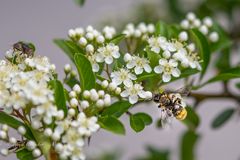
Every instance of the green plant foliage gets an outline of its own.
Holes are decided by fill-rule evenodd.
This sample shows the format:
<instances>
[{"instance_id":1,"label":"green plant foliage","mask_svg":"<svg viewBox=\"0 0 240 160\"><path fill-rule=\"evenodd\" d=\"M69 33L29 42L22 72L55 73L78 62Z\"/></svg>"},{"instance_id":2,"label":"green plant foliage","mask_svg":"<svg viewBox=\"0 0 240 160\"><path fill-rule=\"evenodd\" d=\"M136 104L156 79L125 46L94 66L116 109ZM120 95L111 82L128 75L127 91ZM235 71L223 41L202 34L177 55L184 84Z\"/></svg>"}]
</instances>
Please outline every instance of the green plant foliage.
<instances>
[{"instance_id":1,"label":"green plant foliage","mask_svg":"<svg viewBox=\"0 0 240 160\"><path fill-rule=\"evenodd\" d=\"M181 148L180 155L180 159L183 160L194 160L196 159L195 152L196 144L199 138L199 135L193 131L187 131L183 134L180 144L180 150Z\"/></svg>"},{"instance_id":2,"label":"green plant foliage","mask_svg":"<svg viewBox=\"0 0 240 160\"><path fill-rule=\"evenodd\" d=\"M127 101L118 101L112 104L112 105L108 107L103 111L101 115L104 116L112 116L119 117L125 113L132 105L133 104L131 104Z\"/></svg>"},{"instance_id":3,"label":"green plant foliage","mask_svg":"<svg viewBox=\"0 0 240 160\"><path fill-rule=\"evenodd\" d=\"M86 0L75 0L75 3L80 6L83 6Z\"/></svg>"},{"instance_id":4,"label":"green plant foliage","mask_svg":"<svg viewBox=\"0 0 240 160\"><path fill-rule=\"evenodd\" d=\"M89 90L93 88L95 88L96 83L96 79L94 73L93 73L91 64L87 58L83 55L79 53L74 56L75 64L77 68L79 75L80 83L80 87L81 85L82 90Z\"/></svg>"},{"instance_id":5,"label":"green plant foliage","mask_svg":"<svg viewBox=\"0 0 240 160\"><path fill-rule=\"evenodd\" d=\"M68 57L74 62L74 57L75 53L84 53L82 49L75 43L73 41L62 39L54 39L54 43L60 48L61 48Z\"/></svg>"},{"instance_id":6,"label":"green plant foliage","mask_svg":"<svg viewBox=\"0 0 240 160\"><path fill-rule=\"evenodd\" d=\"M16 151L16 155L19 160L33 160L34 158L32 154L32 151L27 150L29 149L23 148L21 149L20 149Z\"/></svg>"},{"instance_id":7,"label":"green plant foliage","mask_svg":"<svg viewBox=\"0 0 240 160\"><path fill-rule=\"evenodd\" d=\"M62 84L59 80L54 80L50 81L50 86L51 84L54 90L54 95L55 103L58 108L58 110L60 110L64 111L65 116L67 115L67 111L66 100L64 88Z\"/></svg>"},{"instance_id":8,"label":"green plant foliage","mask_svg":"<svg viewBox=\"0 0 240 160\"><path fill-rule=\"evenodd\" d=\"M144 123L146 125L150 125L152 123L152 119L151 116L145 113L141 112L134 114L135 117L139 117Z\"/></svg>"},{"instance_id":9,"label":"green plant foliage","mask_svg":"<svg viewBox=\"0 0 240 160\"><path fill-rule=\"evenodd\" d=\"M220 113L220 114L215 117L211 125L212 127L212 128L216 129L219 128L225 124L233 115L235 111L235 109L233 108L229 108L225 110Z\"/></svg>"},{"instance_id":10,"label":"green plant foliage","mask_svg":"<svg viewBox=\"0 0 240 160\"><path fill-rule=\"evenodd\" d=\"M143 157L135 158L135 160L170 160L170 151L168 150L161 150L151 146L148 146L147 149L147 155Z\"/></svg>"},{"instance_id":11,"label":"green plant foliage","mask_svg":"<svg viewBox=\"0 0 240 160\"><path fill-rule=\"evenodd\" d=\"M130 125L132 129L136 132L138 132L142 131L145 127L146 125L150 125L152 123L152 119L151 116L147 115L149 114L143 113L138 113L130 115Z\"/></svg>"},{"instance_id":12,"label":"green plant foliage","mask_svg":"<svg viewBox=\"0 0 240 160\"><path fill-rule=\"evenodd\" d=\"M202 85L205 85L211 83L217 82L220 81L225 81L230 80L236 78L240 78L240 67L235 67L237 68L232 68L226 71L220 73L216 76L210 79L206 82Z\"/></svg>"},{"instance_id":13,"label":"green plant foliage","mask_svg":"<svg viewBox=\"0 0 240 160\"><path fill-rule=\"evenodd\" d=\"M142 119L141 118L134 115L130 115L130 125L132 129L136 132L138 132L142 131L145 127L145 125Z\"/></svg>"},{"instance_id":14,"label":"green plant foliage","mask_svg":"<svg viewBox=\"0 0 240 160\"><path fill-rule=\"evenodd\" d=\"M101 127L102 128L107 130L113 133L124 135L125 134L125 130L124 126L116 117L110 116L105 116L103 117L99 117L98 122Z\"/></svg>"},{"instance_id":15,"label":"green plant foliage","mask_svg":"<svg viewBox=\"0 0 240 160\"><path fill-rule=\"evenodd\" d=\"M1 111L0 112L0 123L2 124L6 124L11 127L17 130L19 126L24 126L26 130L26 134L23 136L26 137L28 139L33 140L35 139L29 127L23 123L9 115Z\"/></svg>"},{"instance_id":16,"label":"green plant foliage","mask_svg":"<svg viewBox=\"0 0 240 160\"><path fill-rule=\"evenodd\" d=\"M202 64L202 68L201 77L203 77L207 69L209 62L210 62L211 54L208 42L206 38L201 32L196 29L192 29L191 31L190 29L190 33L193 40L196 44L198 48L199 53L201 56L203 60Z\"/></svg>"},{"instance_id":17,"label":"green plant foliage","mask_svg":"<svg viewBox=\"0 0 240 160\"><path fill-rule=\"evenodd\" d=\"M196 129L199 125L200 123L200 119L196 112L192 109L194 108L188 107L186 107L187 112L187 116L185 120L183 120L183 123L187 125L186 126L191 130L192 130Z\"/></svg>"},{"instance_id":18,"label":"green plant foliage","mask_svg":"<svg viewBox=\"0 0 240 160\"><path fill-rule=\"evenodd\" d=\"M109 43L118 44L124 39L125 39L126 35L124 34L120 34L112 38L109 42Z\"/></svg>"}]
</instances>

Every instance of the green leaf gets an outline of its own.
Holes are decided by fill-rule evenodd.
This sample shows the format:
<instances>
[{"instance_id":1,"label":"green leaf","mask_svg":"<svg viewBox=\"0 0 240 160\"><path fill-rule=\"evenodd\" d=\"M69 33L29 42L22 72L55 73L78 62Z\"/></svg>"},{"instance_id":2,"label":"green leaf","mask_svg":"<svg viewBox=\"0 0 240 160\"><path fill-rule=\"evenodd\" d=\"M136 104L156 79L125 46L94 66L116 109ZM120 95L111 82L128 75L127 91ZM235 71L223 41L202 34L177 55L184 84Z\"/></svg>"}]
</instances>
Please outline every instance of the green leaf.
<instances>
[{"instance_id":1,"label":"green leaf","mask_svg":"<svg viewBox=\"0 0 240 160\"><path fill-rule=\"evenodd\" d=\"M112 38L109 42L110 43L116 44L116 45L120 43L126 36L125 34L120 34Z\"/></svg>"},{"instance_id":2,"label":"green leaf","mask_svg":"<svg viewBox=\"0 0 240 160\"><path fill-rule=\"evenodd\" d=\"M187 125L189 129L195 130L193 129L195 129L199 126L200 122L200 119L196 112L190 107L186 107L187 112L187 116L185 120L183 120L183 123Z\"/></svg>"},{"instance_id":3,"label":"green leaf","mask_svg":"<svg viewBox=\"0 0 240 160\"><path fill-rule=\"evenodd\" d=\"M240 78L240 67L235 67L237 68L232 68L223 72L218 74L218 75L210 79L209 80L198 87L199 88L207 84L216 82L221 81L225 81L237 78Z\"/></svg>"},{"instance_id":4,"label":"green leaf","mask_svg":"<svg viewBox=\"0 0 240 160\"><path fill-rule=\"evenodd\" d=\"M234 108L229 108L225 110L215 117L211 125L212 127L212 128L216 129L224 125L232 116L235 110Z\"/></svg>"},{"instance_id":5,"label":"green leaf","mask_svg":"<svg viewBox=\"0 0 240 160\"><path fill-rule=\"evenodd\" d=\"M199 135L192 131L188 131L184 133L182 137L180 145L181 151L181 160L194 160L196 159L195 152L196 143L199 138Z\"/></svg>"},{"instance_id":6,"label":"green leaf","mask_svg":"<svg viewBox=\"0 0 240 160\"><path fill-rule=\"evenodd\" d=\"M227 70L231 68L230 61L231 57L230 56L231 51L230 53L230 48L227 48L223 50L218 54L218 59L216 61L216 68L219 70L217 71L221 71L222 72Z\"/></svg>"},{"instance_id":7,"label":"green leaf","mask_svg":"<svg viewBox=\"0 0 240 160\"><path fill-rule=\"evenodd\" d=\"M74 62L74 57L75 53L84 53L82 49L76 44L73 41L61 39L55 39L53 40L55 44L65 52L70 59Z\"/></svg>"},{"instance_id":8,"label":"green leaf","mask_svg":"<svg viewBox=\"0 0 240 160\"><path fill-rule=\"evenodd\" d=\"M125 130L124 126L116 117L110 116L106 116L104 117L100 117L98 121L98 122L101 127L102 128L109 131L114 133L123 135L125 134Z\"/></svg>"},{"instance_id":9,"label":"green leaf","mask_svg":"<svg viewBox=\"0 0 240 160\"><path fill-rule=\"evenodd\" d=\"M140 132L141 131L145 128L145 124L143 120L139 116L131 115L130 116L130 125L132 129L136 132Z\"/></svg>"},{"instance_id":10,"label":"green leaf","mask_svg":"<svg viewBox=\"0 0 240 160\"><path fill-rule=\"evenodd\" d=\"M152 123L152 119L151 116L145 113L141 112L134 114L134 116L139 118L143 121L145 125L150 125Z\"/></svg>"},{"instance_id":11,"label":"green leaf","mask_svg":"<svg viewBox=\"0 0 240 160\"><path fill-rule=\"evenodd\" d=\"M27 139L34 140L34 137L29 127L23 123L9 115L1 111L0 112L0 123L2 124L6 124L11 127L17 130L19 126L24 126L26 130L26 134L23 136L27 138Z\"/></svg>"},{"instance_id":12,"label":"green leaf","mask_svg":"<svg viewBox=\"0 0 240 160\"><path fill-rule=\"evenodd\" d=\"M74 56L75 62L79 75L80 83L82 90L89 90L93 88L95 88L96 81L94 73L93 73L91 64L87 58L83 55L78 53Z\"/></svg>"},{"instance_id":13,"label":"green leaf","mask_svg":"<svg viewBox=\"0 0 240 160\"><path fill-rule=\"evenodd\" d=\"M219 40L217 42L213 43L211 43L211 51L213 52L221 50L227 48L231 47L232 43L232 42L228 36L227 37L227 33L223 30L223 28L216 23L214 23L212 27L212 30L217 32L219 36Z\"/></svg>"},{"instance_id":14,"label":"green leaf","mask_svg":"<svg viewBox=\"0 0 240 160\"><path fill-rule=\"evenodd\" d=\"M236 86L239 90L240 88L240 82L238 82L237 84L236 82Z\"/></svg>"},{"instance_id":15,"label":"green leaf","mask_svg":"<svg viewBox=\"0 0 240 160\"><path fill-rule=\"evenodd\" d=\"M156 29L155 34L156 36L160 36L158 35L168 37L168 26L165 22L161 21L159 21L156 25Z\"/></svg>"},{"instance_id":16,"label":"green leaf","mask_svg":"<svg viewBox=\"0 0 240 160\"><path fill-rule=\"evenodd\" d=\"M147 146L147 156L136 158L133 160L170 160L169 154L170 156L170 151L168 150L161 150L152 146Z\"/></svg>"},{"instance_id":17,"label":"green leaf","mask_svg":"<svg viewBox=\"0 0 240 160\"><path fill-rule=\"evenodd\" d=\"M26 148L21 148L23 149L18 150L16 153L17 158L20 160L33 160L34 158L32 154L32 151L27 150Z\"/></svg>"},{"instance_id":18,"label":"green leaf","mask_svg":"<svg viewBox=\"0 0 240 160\"><path fill-rule=\"evenodd\" d=\"M112 116L119 117L127 111L132 105L133 104L131 104L127 101L119 101L112 104L112 105L108 107L102 112L102 116Z\"/></svg>"},{"instance_id":19,"label":"green leaf","mask_svg":"<svg viewBox=\"0 0 240 160\"><path fill-rule=\"evenodd\" d=\"M59 80L53 80L49 82L51 83L50 84L53 86L54 92L55 103L58 109L59 110L63 110L66 117L67 113L67 111L66 100L64 88L62 84Z\"/></svg>"},{"instance_id":20,"label":"green leaf","mask_svg":"<svg viewBox=\"0 0 240 160\"><path fill-rule=\"evenodd\" d=\"M204 35L199 31L197 30L199 29L193 29L189 31L191 32L190 33L192 37L198 48L198 51L203 61L202 66L202 71L201 76L202 78L205 73L207 68L210 61L211 54L209 46L208 41Z\"/></svg>"},{"instance_id":21,"label":"green leaf","mask_svg":"<svg viewBox=\"0 0 240 160\"><path fill-rule=\"evenodd\" d=\"M79 6L83 6L85 2L85 0L75 0L75 3L79 5Z\"/></svg>"}]
</instances>

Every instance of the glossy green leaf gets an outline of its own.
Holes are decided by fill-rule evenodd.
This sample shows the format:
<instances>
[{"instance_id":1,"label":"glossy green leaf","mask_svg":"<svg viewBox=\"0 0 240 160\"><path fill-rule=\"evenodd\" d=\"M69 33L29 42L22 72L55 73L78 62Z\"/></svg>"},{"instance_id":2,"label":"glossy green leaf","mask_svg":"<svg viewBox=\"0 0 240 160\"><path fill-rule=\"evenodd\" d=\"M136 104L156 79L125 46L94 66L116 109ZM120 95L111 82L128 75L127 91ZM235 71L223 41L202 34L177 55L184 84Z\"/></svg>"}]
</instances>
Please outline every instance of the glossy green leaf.
<instances>
[{"instance_id":1,"label":"glossy green leaf","mask_svg":"<svg viewBox=\"0 0 240 160\"><path fill-rule=\"evenodd\" d=\"M16 150L16 155L19 160L33 160L34 158L32 152L32 151L27 150L29 149L23 148L21 149L17 151Z\"/></svg>"},{"instance_id":2,"label":"glossy green leaf","mask_svg":"<svg viewBox=\"0 0 240 160\"><path fill-rule=\"evenodd\" d=\"M192 29L191 31L190 29L191 36L196 44L198 49L198 51L203 61L202 64L202 69L201 76L202 78L205 73L210 61L211 54L209 46L208 41L204 35L199 31L197 30L199 29Z\"/></svg>"},{"instance_id":3,"label":"glossy green leaf","mask_svg":"<svg viewBox=\"0 0 240 160\"><path fill-rule=\"evenodd\" d=\"M180 158L182 160L196 160L195 150L197 141L199 139L199 135L193 131L188 131L184 133L181 140L180 147L181 150L180 155L181 155Z\"/></svg>"},{"instance_id":4,"label":"glossy green leaf","mask_svg":"<svg viewBox=\"0 0 240 160\"><path fill-rule=\"evenodd\" d=\"M143 121L145 125L150 125L152 123L152 119L151 116L145 113L141 112L134 114L134 116L139 118Z\"/></svg>"},{"instance_id":5,"label":"glossy green leaf","mask_svg":"<svg viewBox=\"0 0 240 160\"><path fill-rule=\"evenodd\" d=\"M34 137L29 127L15 118L1 111L0 112L0 123L2 124L6 124L11 127L17 130L19 126L24 126L26 130L26 134L23 136L26 137L28 139L33 140L34 138Z\"/></svg>"},{"instance_id":6,"label":"glossy green leaf","mask_svg":"<svg viewBox=\"0 0 240 160\"><path fill-rule=\"evenodd\" d=\"M112 104L112 105L108 107L102 112L102 116L112 116L119 117L125 113L132 105L133 104L131 104L127 101L118 101Z\"/></svg>"},{"instance_id":7,"label":"glossy green leaf","mask_svg":"<svg viewBox=\"0 0 240 160\"><path fill-rule=\"evenodd\" d=\"M109 131L117 134L121 134L123 135L125 134L125 130L124 126L116 117L110 116L103 116L105 117L100 117L98 120L98 122L101 127L102 128Z\"/></svg>"},{"instance_id":8,"label":"glossy green leaf","mask_svg":"<svg viewBox=\"0 0 240 160\"><path fill-rule=\"evenodd\" d=\"M212 83L220 81L225 81L237 78L240 78L240 67L235 67L237 68L232 68L228 70L218 74L218 75L208 80L208 81L201 85L202 86L203 86L209 83Z\"/></svg>"},{"instance_id":9,"label":"glossy green leaf","mask_svg":"<svg viewBox=\"0 0 240 160\"><path fill-rule=\"evenodd\" d=\"M83 50L76 44L72 41L63 39L54 39L54 43L65 52L67 56L74 62L74 55L77 53L83 53Z\"/></svg>"},{"instance_id":10,"label":"glossy green leaf","mask_svg":"<svg viewBox=\"0 0 240 160\"><path fill-rule=\"evenodd\" d=\"M110 43L116 44L116 45L120 43L126 36L125 34L120 34L112 38L109 42Z\"/></svg>"},{"instance_id":11,"label":"glossy green leaf","mask_svg":"<svg viewBox=\"0 0 240 160\"><path fill-rule=\"evenodd\" d=\"M190 107L186 107L187 112L187 116L186 119L183 120L183 123L187 125L189 129L193 130L197 128L198 127L200 123L200 119L196 112Z\"/></svg>"},{"instance_id":12,"label":"glossy green leaf","mask_svg":"<svg viewBox=\"0 0 240 160\"><path fill-rule=\"evenodd\" d=\"M75 64L77 68L79 75L80 83L82 90L89 90L93 88L95 88L96 81L94 73L93 73L91 64L87 58L83 55L78 53L74 56L75 62Z\"/></svg>"},{"instance_id":13,"label":"glossy green leaf","mask_svg":"<svg viewBox=\"0 0 240 160\"><path fill-rule=\"evenodd\" d=\"M227 70L231 68L230 61L231 56L231 52L230 48L227 48L218 53L218 57L216 61L216 67L218 70L218 71L222 72Z\"/></svg>"},{"instance_id":14,"label":"glossy green leaf","mask_svg":"<svg viewBox=\"0 0 240 160\"><path fill-rule=\"evenodd\" d=\"M136 132L140 132L141 131L145 128L145 124L141 117L133 115L130 115L130 125L132 129Z\"/></svg>"},{"instance_id":15,"label":"glossy green leaf","mask_svg":"<svg viewBox=\"0 0 240 160\"><path fill-rule=\"evenodd\" d=\"M51 84L53 87L54 91L54 95L55 103L59 111L60 110L64 111L65 116L67 115L67 111L66 100L64 88L62 84L59 80L53 80L49 83L53 83Z\"/></svg>"},{"instance_id":16,"label":"glossy green leaf","mask_svg":"<svg viewBox=\"0 0 240 160\"><path fill-rule=\"evenodd\" d=\"M156 25L155 29L156 27L155 35L158 36L163 36L168 37L168 26L165 22L161 21L159 21Z\"/></svg>"},{"instance_id":17,"label":"glossy green leaf","mask_svg":"<svg viewBox=\"0 0 240 160\"><path fill-rule=\"evenodd\" d=\"M212 127L212 128L216 129L222 126L231 118L234 113L235 109L233 108L229 108L225 110L215 117L211 125Z\"/></svg>"}]
</instances>

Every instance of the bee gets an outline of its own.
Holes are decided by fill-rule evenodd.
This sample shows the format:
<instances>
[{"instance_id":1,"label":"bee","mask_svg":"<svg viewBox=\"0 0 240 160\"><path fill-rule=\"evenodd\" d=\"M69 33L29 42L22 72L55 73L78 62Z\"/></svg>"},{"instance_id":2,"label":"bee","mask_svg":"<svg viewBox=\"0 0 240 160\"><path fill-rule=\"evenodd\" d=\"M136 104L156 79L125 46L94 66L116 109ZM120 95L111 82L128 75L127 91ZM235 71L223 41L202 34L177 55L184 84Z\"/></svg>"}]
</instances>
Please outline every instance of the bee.
<instances>
[{"instance_id":1,"label":"bee","mask_svg":"<svg viewBox=\"0 0 240 160\"><path fill-rule=\"evenodd\" d=\"M8 148L9 151L13 151L14 152L21 148L25 146L27 142L27 140L20 141L18 140L16 144Z\"/></svg>"},{"instance_id":2,"label":"bee","mask_svg":"<svg viewBox=\"0 0 240 160\"><path fill-rule=\"evenodd\" d=\"M187 111L185 108L185 104L183 101L182 97L183 95L187 95L190 93L186 91L182 92L179 92L177 91L175 92L163 92L159 94L155 94L153 97L153 101L157 103L158 103L158 107L162 109L162 111L166 113L167 114L166 116L170 117L174 116L175 118L179 120L183 120L185 119L187 115Z\"/></svg>"},{"instance_id":3,"label":"bee","mask_svg":"<svg viewBox=\"0 0 240 160\"><path fill-rule=\"evenodd\" d=\"M13 44L13 49L15 52L19 52L21 54L19 55L24 55L28 57L33 57L35 49L33 45L30 43L26 43L19 41L21 42L16 42L18 43Z\"/></svg>"}]
</instances>

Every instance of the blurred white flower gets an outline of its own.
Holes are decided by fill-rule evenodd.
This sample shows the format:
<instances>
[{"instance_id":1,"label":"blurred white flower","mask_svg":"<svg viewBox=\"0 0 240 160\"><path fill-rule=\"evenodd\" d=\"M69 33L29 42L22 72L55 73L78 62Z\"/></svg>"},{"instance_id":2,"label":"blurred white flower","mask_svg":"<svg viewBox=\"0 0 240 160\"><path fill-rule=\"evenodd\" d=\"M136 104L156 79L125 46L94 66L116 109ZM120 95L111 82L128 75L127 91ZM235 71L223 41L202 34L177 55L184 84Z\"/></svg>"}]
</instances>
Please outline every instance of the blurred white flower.
<instances>
[{"instance_id":1,"label":"blurred white flower","mask_svg":"<svg viewBox=\"0 0 240 160\"><path fill-rule=\"evenodd\" d=\"M154 53L159 53L161 49L161 48L165 48L167 41L165 37L159 36L161 37L152 37L148 39L148 41L151 51L156 52Z\"/></svg>"},{"instance_id":2,"label":"blurred white flower","mask_svg":"<svg viewBox=\"0 0 240 160\"><path fill-rule=\"evenodd\" d=\"M134 68L135 73L138 75L138 74L142 74L144 69L147 73L150 73L152 70L149 64L149 60L145 59L147 58L142 58L137 56L133 56L130 61L128 61L127 65L126 65L128 69L130 69Z\"/></svg>"},{"instance_id":3,"label":"blurred white flower","mask_svg":"<svg viewBox=\"0 0 240 160\"><path fill-rule=\"evenodd\" d=\"M129 87L130 86L133 84L132 81L132 80L136 80L137 79L135 75L130 72L129 70L121 68L120 70L116 71L111 73L111 76L112 80L117 86L123 83L124 85Z\"/></svg>"},{"instance_id":4,"label":"blurred white flower","mask_svg":"<svg viewBox=\"0 0 240 160\"><path fill-rule=\"evenodd\" d=\"M135 85L131 85L130 87L126 87L125 85L125 89L120 95L123 97L129 97L129 101L131 104L135 104L138 101L139 97L142 98L146 98L146 94L144 90L143 91L143 87L139 84L133 84Z\"/></svg>"},{"instance_id":5,"label":"blurred white flower","mask_svg":"<svg viewBox=\"0 0 240 160\"><path fill-rule=\"evenodd\" d=\"M165 59L160 59L159 61L159 65L154 68L154 71L157 73L161 73L163 74L162 77L163 82L169 82L171 80L171 76L178 77L179 77L181 72L179 72L181 71L177 68L178 64L174 59L170 59L169 61Z\"/></svg>"},{"instance_id":6,"label":"blurred white flower","mask_svg":"<svg viewBox=\"0 0 240 160\"><path fill-rule=\"evenodd\" d=\"M120 57L119 48L119 47L111 43L109 44L106 45L106 46L98 48L96 56L96 61L99 62L104 62L108 64L112 64L113 62L114 57L116 59L118 59Z\"/></svg>"}]
</instances>

